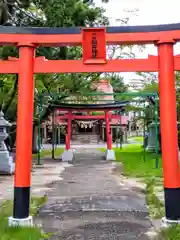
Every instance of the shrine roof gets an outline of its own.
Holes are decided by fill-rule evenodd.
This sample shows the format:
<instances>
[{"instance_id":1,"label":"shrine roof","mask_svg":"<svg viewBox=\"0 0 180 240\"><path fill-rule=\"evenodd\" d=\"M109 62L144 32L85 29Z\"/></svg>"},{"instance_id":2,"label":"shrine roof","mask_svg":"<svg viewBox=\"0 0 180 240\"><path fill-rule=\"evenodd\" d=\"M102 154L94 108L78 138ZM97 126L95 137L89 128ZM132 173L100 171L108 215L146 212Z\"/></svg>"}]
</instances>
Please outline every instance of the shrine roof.
<instances>
[{"instance_id":1,"label":"shrine roof","mask_svg":"<svg viewBox=\"0 0 180 240\"><path fill-rule=\"evenodd\" d=\"M38 35L45 34L80 34L81 32L81 27L71 27L65 28L67 27L51 28L47 27L41 28L35 27L29 28L31 27L24 27L6 26L0 26L0 34L4 33L5 34L40 34ZM127 33L146 32L154 32L167 31L180 30L180 23L175 23L173 24L151 25L133 26L118 26L106 27L106 32L109 33Z\"/></svg>"},{"instance_id":2,"label":"shrine roof","mask_svg":"<svg viewBox=\"0 0 180 240\"><path fill-rule=\"evenodd\" d=\"M88 109L95 110L109 110L107 109L114 110L118 110L122 109L130 103L130 101L120 101L111 103L101 104L75 104L61 103L57 101L52 101L50 105L51 108L56 108L70 110L68 109L77 110L90 110Z\"/></svg>"}]
</instances>

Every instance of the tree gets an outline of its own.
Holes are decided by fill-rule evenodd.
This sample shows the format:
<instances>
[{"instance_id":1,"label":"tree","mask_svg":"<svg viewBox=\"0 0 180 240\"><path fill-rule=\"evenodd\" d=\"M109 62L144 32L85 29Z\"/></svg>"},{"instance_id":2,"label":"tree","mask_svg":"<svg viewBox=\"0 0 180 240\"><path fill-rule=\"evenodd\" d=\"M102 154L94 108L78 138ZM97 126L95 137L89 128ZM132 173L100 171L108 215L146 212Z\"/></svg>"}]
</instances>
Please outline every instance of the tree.
<instances>
[{"instance_id":1,"label":"tree","mask_svg":"<svg viewBox=\"0 0 180 240\"><path fill-rule=\"evenodd\" d=\"M155 73L137 73L140 75L144 77L144 82L145 82L143 87L142 92L156 92L159 96L158 79L158 75ZM176 94L176 98L177 116L177 120L179 123L180 119L180 72L176 71L178 72L175 72L175 80ZM154 106L153 99L152 100L149 109L146 109L146 118L150 117L149 118L149 123L153 121L154 119L154 117L153 104ZM179 148L180 146L180 128L178 125L178 134ZM158 102L158 109L159 115L160 117L159 101ZM159 141L160 139L160 132L159 134Z\"/></svg>"},{"instance_id":2,"label":"tree","mask_svg":"<svg viewBox=\"0 0 180 240\"><path fill-rule=\"evenodd\" d=\"M158 79L158 75L154 73L140 73L138 74L144 77L144 82L143 87L141 91L144 92L155 92L159 95ZM177 116L177 120L180 121L180 72L177 71L175 74L175 78L176 96Z\"/></svg>"},{"instance_id":3,"label":"tree","mask_svg":"<svg viewBox=\"0 0 180 240\"><path fill-rule=\"evenodd\" d=\"M99 8L94 5L93 1L59 0L48 1L40 0L23 0L19 2L19 11L10 11L20 23L20 25L33 26L54 27L87 26L94 26L97 24L108 24L108 19L104 15L103 9ZM73 47L71 48L64 47L48 48L39 47L37 50L37 56L44 56L48 59L71 59L80 58L82 54L81 49ZM41 85L42 90L50 92L51 87L56 88L57 83L65 76L55 74L51 75L46 74L44 75L37 75L36 78L37 79L36 84L40 78L42 84L38 84L38 86ZM16 48L7 46L0 48L0 53L1 59L6 59L10 56L17 57L18 53ZM37 19L22 12L25 7L27 11L37 11L36 17L42 17L43 21L37 21ZM11 6L16 9L16 1L12 0L7 0L6 4L9 8L9 12L11 7ZM51 82L51 86L47 86L50 84Z\"/></svg>"},{"instance_id":4,"label":"tree","mask_svg":"<svg viewBox=\"0 0 180 240\"><path fill-rule=\"evenodd\" d=\"M12 0L4 2L0 12L1 24L7 24L7 18L5 19L4 15L9 14L11 22L18 26L54 27L89 26L96 26L101 24L108 25L108 20L104 15L104 10L95 6L92 0L84 2L80 0L53 0L53 2L49 0L46 1L42 0L34 0L30 1L22 0L18 5ZM100 75L94 74L42 74L40 75L36 75L35 78L37 92L35 100L35 108L38 105L40 96L44 92L48 93L51 98L54 98L50 92L62 92L67 94L87 91L93 79ZM3 109L6 113L6 117L12 121L16 121L17 93L17 85L18 81L17 76L13 75L1 75L0 87L2 100L0 104ZM48 59L76 59L81 58L82 52L80 47L59 47L49 48L39 47L37 50L37 56L44 56ZM8 47L0 47L0 55L1 59L8 59L9 56L18 57L18 52L16 48L8 46ZM42 121L49 113L49 109L45 106L42 116ZM36 108L35 111L35 123L36 125L37 113ZM41 97L41 102L47 101L44 97ZM65 97L60 97L60 99L64 98ZM4 99L8 99L5 102Z\"/></svg>"},{"instance_id":5,"label":"tree","mask_svg":"<svg viewBox=\"0 0 180 240\"><path fill-rule=\"evenodd\" d=\"M16 7L15 1L9 0L11 2L7 2L9 13L11 6L13 9L10 15L11 15L11 22L18 26L53 27L61 27L88 26L93 27L101 25L108 25L108 19L105 17L103 9L95 6L94 1L70 0L28 0L30 1L22 0ZM92 90L91 86L93 81L100 79L101 74L90 73L90 74L39 74L35 76L35 86L37 90L35 101L35 112L34 117L36 126L37 122L37 105L43 102L47 102L47 97L42 96L45 92L52 100L56 97L51 92L63 93L63 96L59 96L58 99L62 100L71 93L72 96L81 93L79 94ZM48 59L56 60L57 59L80 59L82 56L82 51L80 47L56 47L52 48L38 47L36 53L37 56L44 56ZM16 112L17 92L17 88L15 84L12 92L9 88L8 97L9 95L9 100L6 105L15 120L16 116L15 110ZM2 59L6 59L10 56L17 57L18 53L16 47L0 47L0 56ZM109 78L111 78L111 84L115 87L115 91L124 91L125 87L121 78L115 74L110 75L105 75ZM134 54L123 52L124 46L118 47L121 51L117 58L122 57L134 57ZM41 116L42 121L50 114L50 109L44 106L43 113ZM117 47L110 46L111 50L110 57L113 57L113 53L117 52ZM15 80L11 80L13 85ZM6 116L9 118L9 112ZM14 108L11 108L12 104Z\"/></svg>"},{"instance_id":6,"label":"tree","mask_svg":"<svg viewBox=\"0 0 180 240\"><path fill-rule=\"evenodd\" d=\"M0 83L0 107L4 113L5 114L5 118L7 118L11 121L15 121L15 118L16 114L14 114L14 111L16 111L17 93L17 88L18 80L17 75L9 75L11 74L5 75L1 74L0 77L1 78ZM12 109L13 107L13 111Z\"/></svg>"}]
</instances>

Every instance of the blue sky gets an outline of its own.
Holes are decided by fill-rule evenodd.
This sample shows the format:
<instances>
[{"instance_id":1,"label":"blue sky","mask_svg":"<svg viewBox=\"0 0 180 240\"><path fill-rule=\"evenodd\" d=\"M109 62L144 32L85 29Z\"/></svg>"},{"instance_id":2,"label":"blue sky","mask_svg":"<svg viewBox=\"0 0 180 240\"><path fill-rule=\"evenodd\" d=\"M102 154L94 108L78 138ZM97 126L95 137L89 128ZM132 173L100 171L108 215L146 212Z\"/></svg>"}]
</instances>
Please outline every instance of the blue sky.
<instances>
[{"instance_id":1,"label":"blue sky","mask_svg":"<svg viewBox=\"0 0 180 240\"><path fill-rule=\"evenodd\" d=\"M109 3L103 4L101 0L94 0L95 4L99 6L103 6L106 10L106 16L109 18L111 25L120 25L118 19L129 17L129 21L128 25L152 25L161 24L176 23L180 22L180 0L170 0L172 1L166 0L109 0ZM135 50L137 57L146 58L148 54L157 54L156 46L151 45L147 45L146 50L141 53ZM136 75L132 73L121 74L126 78L126 82L130 78L136 78ZM175 45L174 50L175 54L180 54L180 45L179 43ZM127 10L138 10L136 14L128 13Z\"/></svg>"}]
</instances>

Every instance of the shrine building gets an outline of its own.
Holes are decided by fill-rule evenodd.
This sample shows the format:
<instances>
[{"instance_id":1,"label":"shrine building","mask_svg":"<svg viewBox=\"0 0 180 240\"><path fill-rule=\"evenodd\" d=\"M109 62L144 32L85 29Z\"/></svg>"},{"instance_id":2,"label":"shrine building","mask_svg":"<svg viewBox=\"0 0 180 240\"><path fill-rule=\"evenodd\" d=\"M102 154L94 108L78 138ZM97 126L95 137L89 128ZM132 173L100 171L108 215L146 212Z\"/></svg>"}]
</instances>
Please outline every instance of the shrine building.
<instances>
[{"instance_id":1,"label":"shrine building","mask_svg":"<svg viewBox=\"0 0 180 240\"><path fill-rule=\"evenodd\" d=\"M104 111L73 111L74 118L72 122L71 144L79 144L83 143L88 144L95 144L106 141L106 125L104 117ZM118 111L109 111L110 119L110 125L113 142L118 138L118 134L122 131L125 139L127 138L127 130L129 117L123 113L119 113ZM61 144L65 143L65 136L67 132L67 120L63 117L68 114L68 111L63 111L56 108L54 124L55 128L55 144ZM51 114L48 121L47 120L43 125L42 133L43 137L43 143L51 142L52 136L52 131L53 119ZM114 93L113 88L108 80L101 80L97 83L97 88L96 88L98 92L109 93ZM97 100L96 104L101 104L114 103L114 96L110 95L106 96L103 95L97 99L101 100L99 102Z\"/></svg>"}]
</instances>

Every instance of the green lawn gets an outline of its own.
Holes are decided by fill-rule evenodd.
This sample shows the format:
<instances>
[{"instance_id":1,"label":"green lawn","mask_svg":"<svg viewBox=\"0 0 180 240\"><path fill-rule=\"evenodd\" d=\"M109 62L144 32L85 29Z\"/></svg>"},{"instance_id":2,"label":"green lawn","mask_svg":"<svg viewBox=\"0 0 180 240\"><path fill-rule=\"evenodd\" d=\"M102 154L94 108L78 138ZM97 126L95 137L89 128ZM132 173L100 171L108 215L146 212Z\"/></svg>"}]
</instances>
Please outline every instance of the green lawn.
<instances>
[{"instance_id":1,"label":"green lawn","mask_svg":"<svg viewBox=\"0 0 180 240\"><path fill-rule=\"evenodd\" d=\"M0 208L0 240L37 240L48 239L48 236L44 235L39 228L34 227L30 228L21 228L23 227L10 228L8 225L8 217L12 215L12 210L13 206L11 201L5 201L5 202ZM34 216L37 212L40 207L46 202L46 197L42 197L40 198L32 198L31 200L31 204L30 211L32 216Z\"/></svg>"},{"instance_id":2,"label":"green lawn","mask_svg":"<svg viewBox=\"0 0 180 240\"><path fill-rule=\"evenodd\" d=\"M180 225L174 225L168 228L162 229L158 237L158 240L180 240Z\"/></svg>"},{"instance_id":3,"label":"green lawn","mask_svg":"<svg viewBox=\"0 0 180 240\"><path fill-rule=\"evenodd\" d=\"M52 150L51 149L49 150L45 150L43 149L40 154L41 158L44 157L51 157L52 155ZM63 152L64 152L64 148L55 148L55 157L60 157ZM38 156L38 154L33 154L33 158L37 158Z\"/></svg>"},{"instance_id":4,"label":"green lawn","mask_svg":"<svg viewBox=\"0 0 180 240\"><path fill-rule=\"evenodd\" d=\"M129 144L131 145L124 146L122 150L114 148L116 156L116 161L124 163L123 164L123 171L124 175L128 176L137 177L146 177L144 178L151 177L162 177L162 160L160 155L158 155L159 168L156 168L156 155L152 153L146 152L143 151L142 145L138 144ZM105 149L101 149L102 152Z\"/></svg>"},{"instance_id":5,"label":"green lawn","mask_svg":"<svg viewBox=\"0 0 180 240\"><path fill-rule=\"evenodd\" d=\"M154 153L146 152L144 150L141 144L130 144L125 147L121 150L122 149L115 149L116 157L117 161L122 162L123 164L123 174L126 176L135 177L146 183L146 200L149 207L150 215L153 218L160 218L165 215L164 214L164 205L157 197L154 192L154 186L161 185L162 185L162 178L163 174L162 169L162 160L161 155L156 156ZM158 159L159 165L157 169L156 165L156 157L158 157Z\"/></svg>"},{"instance_id":6,"label":"green lawn","mask_svg":"<svg viewBox=\"0 0 180 240\"><path fill-rule=\"evenodd\" d=\"M146 183L146 199L150 214L151 218L160 218L166 215L165 214L164 207L164 203L159 200L155 194L154 189L155 186L163 186L162 164L162 160L159 154L159 168L156 168L155 154L147 152L146 151L144 160L144 152L142 146L139 144L129 144L131 145L124 146L122 150L120 149L114 149L116 154L116 161L123 163L123 173L127 176L140 178L142 180ZM174 225L164 229L160 229L157 240L180 240L180 225ZM101 151L105 151L104 149L100 149Z\"/></svg>"},{"instance_id":7,"label":"green lawn","mask_svg":"<svg viewBox=\"0 0 180 240\"><path fill-rule=\"evenodd\" d=\"M164 203L160 202L160 201L157 197L154 192L154 187L157 186L163 186L163 177L162 179L163 174L162 169L162 160L161 155L156 156L154 153L146 152L144 150L141 144L130 144L128 145L123 147L123 149L119 149L115 148L116 160L118 162L122 162L122 168L123 172L122 174L126 176L139 178L139 180L145 182L146 184L146 197L147 203L149 207L151 217L156 218L160 218L160 217L164 216ZM159 165L157 169L156 162L156 158L158 157L158 158ZM101 151L105 151L105 149L101 149Z\"/></svg>"},{"instance_id":8,"label":"green lawn","mask_svg":"<svg viewBox=\"0 0 180 240\"><path fill-rule=\"evenodd\" d=\"M159 162L159 166L157 169L156 164L156 155L152 153L146 152L145 153L142 147L143 146L136 144L132 144L134 145L129 145L121 150L122 149L115 149L117 162L118 161L123 162L123 166L124 174L128 176L141 177L154 177L152 176L161 177L162 175L162 163L161 156L158 156Z\"/></svg>"},{"instance_id":9,"label":"green lawn","mask_svg":"<svg viewBox=\"0 0 180 240\"><path fill-rule=\"evenodd\" d=\"M144 137L142 136L138 136L136 137L130 137L127 139L131 139L132 141L132 139L136 141L138 143L143 143Z\"/></svg>"},{"instance_id":10,"label":"green lawn","mask_svg":"<svg viewBox=\"0 0 180 240\"><path fill-rule=\"evenodd\" d=\"M140 136L136 137L135 136L135 140L140 143L143 143L144 139L144 137Z\"/></svg>"}]
</instances>

